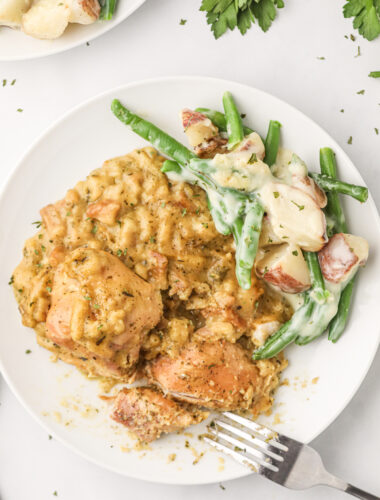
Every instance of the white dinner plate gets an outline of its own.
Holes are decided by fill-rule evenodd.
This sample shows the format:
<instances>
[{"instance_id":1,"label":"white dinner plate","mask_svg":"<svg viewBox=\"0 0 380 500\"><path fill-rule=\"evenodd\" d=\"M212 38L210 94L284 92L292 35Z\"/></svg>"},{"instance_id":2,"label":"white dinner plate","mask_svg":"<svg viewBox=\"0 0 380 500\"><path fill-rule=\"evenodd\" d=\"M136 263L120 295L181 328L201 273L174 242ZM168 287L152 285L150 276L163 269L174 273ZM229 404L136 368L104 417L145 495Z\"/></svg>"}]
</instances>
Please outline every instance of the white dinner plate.
<instances>
[{"instance_id":1,"label":"white dinner plate","mask_svg":"<svg viewBox=\"0 0 380 500\"><path fill-rule=\"evenodd\" d=\"M19 30L0 26L0 61L10 61L31 59L50 55L65 51L90 41L95 38L105 33L120 23L128 17L146 1L144 0L119 0L116 12L112 20L106 21L97 21L91 25L70 24L61 37L55 40L41 40L28 36Z\"/></svg>"},{"instance_id":2,"label":"white dinner plate","mask_svg":"<svg viewBox=\"0 0 380 500\"><path fill-rule=\"evenodd\" d=\"M173 77L130 84L103 94L74 109L46 131L27 153L9 179L0 198L0 319L3 326L0 338L0 361L3 375L21 402L49 433L83 456L101 466L125 475L161 483L194 484L217 482L249 474L249 470L227 458L223 459L197 437L206 427L201 424L184 434L164 437L145 450L126 450L134 445L122 427L110 420L108 403L98 398L99 389L98 382L86 380L76 369L61 362L51 363L50 353L36 344L34 330L23 327L14 297L8 282L13 270L20 260L24 241L37 230L31 222L39 220L39 208L64 196L66 191L107 159L127 153L145 143L116 119L110 111L111 100L116 97L133 110L147 118L180 140L184 138L178 114L182 107L194 108L198 106L221 109L222 95L226 89L232 92L242 113L246 113L246 123L264 136L270 118L282 122L282 144L298 153L312 170L318 170L319 147L330 146L336 152L340 177L346 181L358 184L364 183L358 170L334 140L316 124L297 110L284 102L259 90L233 82L199 77ZM260 418L262 422L303 442L308 442L320 434L342 411L357 390L368 370L379 343L379 311L380 241L379 218L371 196L365 205L345 197L344 206L351 231L366 238L370 246L370 257L367 265L360 273L356 288L351 317L346 331L337 344L333 344L323 337L303 347L292 346L285 350L290 364L283 376L289 381L282 385L276 394L272 415ZM174 453L175 461L167 458ZM205 455L197 461L201 452Z\"/></svg>"}]
</instances>

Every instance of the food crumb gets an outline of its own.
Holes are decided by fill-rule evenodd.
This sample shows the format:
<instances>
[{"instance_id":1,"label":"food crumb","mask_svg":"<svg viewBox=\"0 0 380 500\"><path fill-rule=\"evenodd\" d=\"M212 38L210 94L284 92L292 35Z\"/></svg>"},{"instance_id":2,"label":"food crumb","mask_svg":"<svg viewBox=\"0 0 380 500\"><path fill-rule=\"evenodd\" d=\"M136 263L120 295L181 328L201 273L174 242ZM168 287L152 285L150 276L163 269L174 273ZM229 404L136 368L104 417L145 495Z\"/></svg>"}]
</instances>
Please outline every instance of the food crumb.
<instances>
[{"instance_id":1,"label":"food crumb","mask_svg":"<svg viewBox=\"0 0 380 500\"><path fill-rule=\"evenodd\" d=\"M287 386L291 385L289 384L289 380L290 379L286 378L285 379L281 381L280 386Z\"/></svg>"},{"instance_id":2,"label":"food crumb","mask_svg":"<svg viewBox=\"0 0 380 500\"><path fill-rule=\"evenodd\" d=\"M132 450L128 447L124 446L120 446L120 450L124 453L128 453Z\"/></svg>"},{"instance_id":3,"label":"food crumb","mask_svg":"<svg viewBox=\"0 0 380 500\"><path fill-rule=\"evenodd\" d=\"M314 377L312 380L312 384L317 384L319 380L319 377Z\"/></svg>"},{"instance_id":4,"label":"food crumb","mask_svg":"<svg viewBox=\"0 0 380 500\"><path fill-rule=\"evenodd\" d=\"M169 454L167 459L167 463L170 463L175 461L177 456L175 453L171 453L173 454Z\"/></svg>"},{"instance_id":5,"label":"food crumb","mask_svg":"<svg viewBox=\"0 0 380 500\"><path fill-rule=\"evenodd\" d=\"M62 421L62 416L60 412L56 411L54 413L53 411L53 416L57 423L61 423Z\"/></svg>"},{"instance_id":6,"label":"food crumb","mask_svg":"<svg viewBox=\"0 0 380 500\"><path fill-rule=\"evenodd\" d=\"M203 456L204 456L204 452L199 453L194 447L191 447L190 449L195 458L192 464L194 465L198 464L198 463Z\"/></svg>"},{"instance_id":7,"label":"food crumb","mask_svg":"<svg viewBox=\"0 0 380 500\"><path fill-rule=\"evenodd\" d=\"M219 486L221 488L219 489L226 490L226 487L222 484L220 482Z\"/></svg>"},{"instance_id":8,"label":"food crumb","mask_svg":"<svg viewBox=\"0 0 380 500\"><path fill-rule=\"evenodd\" d=\"M218 471L221 472L224 470L225 466L225 461L223 457L219 457L218 460L219 464L218 467Z\"/></svg>"},{"instance_id":9,"label":"food crumb","mask_svg":"<svg viewBox=\"0 0 380 500\"><path fill-rule=\"evenodd\" d=\"M276 413L274 416L273 424L271 425L276 425L284 423L281 419L281 417L280 413Z\"/></svg>"}]
</instances>

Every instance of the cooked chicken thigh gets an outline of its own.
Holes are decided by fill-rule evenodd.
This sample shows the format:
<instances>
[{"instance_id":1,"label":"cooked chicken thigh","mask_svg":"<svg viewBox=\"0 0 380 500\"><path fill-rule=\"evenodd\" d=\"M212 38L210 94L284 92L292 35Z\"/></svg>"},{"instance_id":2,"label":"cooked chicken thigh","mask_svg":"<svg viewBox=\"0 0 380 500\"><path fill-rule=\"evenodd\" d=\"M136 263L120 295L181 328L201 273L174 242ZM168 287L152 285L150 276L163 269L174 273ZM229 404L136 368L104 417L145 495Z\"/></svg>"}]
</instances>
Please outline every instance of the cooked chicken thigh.
<instances>
[{"instance_id":1,"label":"cooked chicken thigh","mask_svg":"<svg viewBox=\"0 0 380 500\"><path fill-rule=\"evenodd\" d=\"M112 375L114 357L119 353L118 360L125 369L133 368L138 359L141 345L147 332L156 325L162 315L162 304L159 292L129 269L116 257L106 252L88 248L78 248L68 254L63 263L57 267L51 292L52 303L46 320L47 336L56 344L79 352L80 356L85 352L107 362L98 369L104 375Z\"/></svg>"},{"instance_id":2,"label":"cooked chicken thigh","mask_svg":"<svg viewBox=\"0 0 380 500\"><path fill-rule=\"evenodd\" d=\"M195 342L187 344L177 357L173 359L168 356L161 356L152 362L148 369L151 381L159 386L163 391L168 393L177 399L195 404L202 405L208 408L217 408L226 410L243 409L248 409L260 392L262 381L259 377L259 370L250 360L247 354L239 344L235 344L222 340L214 342Z\"/></svg>"}]
</instances>

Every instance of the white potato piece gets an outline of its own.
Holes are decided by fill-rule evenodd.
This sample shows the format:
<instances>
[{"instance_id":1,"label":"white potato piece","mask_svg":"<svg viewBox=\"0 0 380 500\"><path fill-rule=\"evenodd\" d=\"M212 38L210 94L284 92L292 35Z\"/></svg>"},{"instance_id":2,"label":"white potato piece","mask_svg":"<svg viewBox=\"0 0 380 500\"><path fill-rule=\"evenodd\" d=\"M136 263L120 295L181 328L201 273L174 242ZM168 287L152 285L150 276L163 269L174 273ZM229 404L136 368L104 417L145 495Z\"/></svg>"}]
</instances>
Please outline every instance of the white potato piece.
<instances>
[{"instance_id":1,"label":"white potato piece","mask_svg":"<svg viewBox=\"0 0 380 500\"><path fill-rule=\"evenodd\" d=\"M42 39L55 39L60 37L65 30L68 24L70 15L70 9L67 3L61 0L35 0L31 8L22 16L22 28L25 33L31 36Z\"/></svg>"},{"instance_id":2,"label":"white potato piece","mask_svg":"<svg viewBox=\"0 0 380 500\"><path fill-rule=\"evenodd\" d=\"M183 109L181 113L182 124L190 145L194 148L199 145L203 143L208 141L219 134L219 130L211 121L211 120L201 113L187 109Z\"/></svg>"},{"instance_id":3,"label":"white potato piece","mask_svg":"<svg viewBox=\"0 0 380 500\"><path fill-rule=\"evenodd\" d=\"M264 204L275 234L285 242L291 242L300 246L303 250L310 251L319 251L327 241L325 233L326 227L326 222L324 214L313 198L303 191L295 187L280 183L271 182L265 185L260 192L261 198Z\"/></svg>"},{"instance_id":4,"label":"white potato piece","mask_svg":"<svg viewBox=\"0 0 380 500\"><path fill-rule=\"evenodd\" d=\"M98 0L69 0L70 12L69 22L72 23L86 24L90 24L94 22L99 18L100 10L100 5Z\"/></svg>"},{"instance_id":5,"label":"white potato piece","mask_svg":"<svg viewBox=\"0 0 380 500\"><path fill-rule=\"evenodd\" d=\"M268 337L275 333L281 326L280 322L274 320L266 321L256 324L255 325L251 335L252 340L255 345L260 346L264 344Z\"/></svg>"},{"instance_id":6,"label":"white potato piece","mask_svg":"<svg viewBox=\"0 0 380 500\"><path fill-rule=\"evenodd\" d=\"M20 27L23 14L29 9L32 3L32 0L0 0L0 25L12 27Z\"/></svg>"},{"instance_id":7,"label":"white potato piece","mask_svg":"<svg viewBox=\"0 0 380 500\"><path fill-rule=\"evenodd\" d=\"M338 233L333 236L325 247L318 254L322 272L325 279L334 283L339 283L347 281L356 271L359 266L363 266L367 262L369 248L368 243L364 238L350 234Z\"/></svg>"},{"instance_id":8,"label":"white potato piece","mask_svg":"<svg viewBox=\"0 0 380 500\"><path fill-rule=\"evenodd\" d=\"M299 246L291 244L283 244L267 248L266 252L256 264L256 271L257 275L266 281L276 286L286 293L299 293L308 289L311 284L309 271L301 250Z\"/></svg>"},{"instance_id":9,"label":"white potato piece","mask_svg":"<svg viewBox=\"0 0 380 500\"><path fill-rule=\"evenodd\" d=\"M300 176L294 175L292 179L292 185L297 188L303 191L313 198L320 208L324 208L327 204L327 197L324 191L317 185L313 179L308 176Z\"/></svg>"},{"instance_id":10,"label":"white potato piece","mask_svg":"<svg viewBox=\"0 0 380 500\"><path fill-rule=\"evenodd\" d=\"M260 234L259 244L259 248L266 247L266 246L282 244L284 241L276 235L274 231L268 215L263 217L262 226Z\"/></svg>"}]
</instances>

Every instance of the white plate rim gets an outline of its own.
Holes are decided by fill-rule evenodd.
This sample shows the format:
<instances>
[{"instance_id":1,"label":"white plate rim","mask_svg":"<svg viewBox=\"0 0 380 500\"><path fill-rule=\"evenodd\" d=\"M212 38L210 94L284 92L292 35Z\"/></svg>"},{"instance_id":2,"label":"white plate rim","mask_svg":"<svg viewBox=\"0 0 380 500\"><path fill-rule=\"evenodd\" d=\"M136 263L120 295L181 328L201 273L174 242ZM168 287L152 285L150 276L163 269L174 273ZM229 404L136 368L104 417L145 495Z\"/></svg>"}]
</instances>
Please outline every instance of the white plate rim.
<instances>
[{"instance_id":1,"label":"white plate rim","mask_svg":"<svg viewBox=\"0 0 380 500\"><path fill-rule=\"evenodd\" d=\"M328 135L334 148L351 166L360 178L362 184L366 186L362 175L342 148L329 133L324 130L321 126L297 108L283 100L269 93L255 87L230 80L213 77L186 75L166 76L139 80L118 86L98 94L71 108L52 124L45 129L31 144L0 187L0 200L27 158L40 143L44 141L45 137L72 115L99 99L115 93L119 91L141 86L175 81L195 81L222 83L228 86L233 85L246 90L251 89L258 93L279 103L284 104L301 116L319 130ZM109 465L102 463L74 446L52 430L43 418L32 410L24 401L21 395L11 381L5 369L0 356L0 373L22 406L41 426L59 442L72 451L86 460L106 470L129 477L150 482L156 482L140 474L126 474ZM377 345L369 359L368 365L360 378L358 378L351 391L340 408L335 412L325 424L324 428L314 433L307 443L311 442L328 428L345 409L357 392L366 376L373 362L380 344L380 324L377 335ZM377 229L380 233L380 215L370 192L368 200L372 212L377 223ZM165 480L162 484L185 485L213 484L206 479L197 483L184 481L182 482ZM247 476L254 473L248 469L239 475L226 473L223 478L223 482Z\"/></svg>"},{"instance_id":2,"label":"white plate rim","mask_svg":"<svg viewBox=\"0 0 380 500\"><path fill-rule=\"evenodd\" d=\"M91 35L67 44L66 46L55 48L47 48L46 51L42 51L36 54L13 56L0 56L0 62L10 62L30 60L46 57L64 52L80 46L84 43L89 42L101 36L120 24L130 16L147 1L145 0L135 0L136 3L128 9L120 16L116 15L114 19L108 22L107 21L103 21L104 26L99 27L99 31ZM20 36L28 37L29 36L20 31Z\"/></svg>"}]
</instances>

